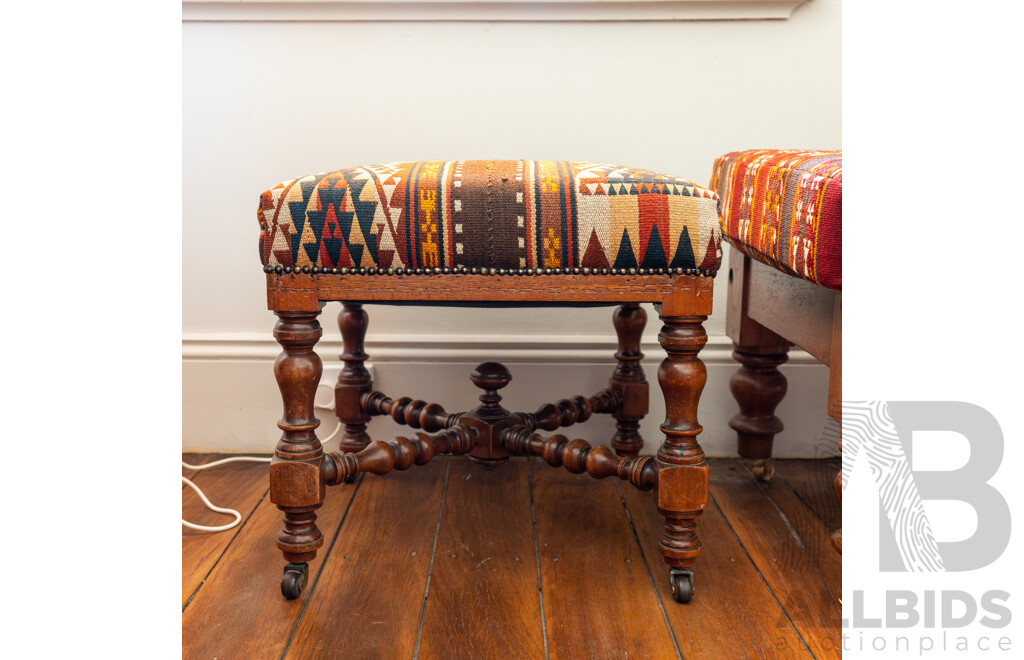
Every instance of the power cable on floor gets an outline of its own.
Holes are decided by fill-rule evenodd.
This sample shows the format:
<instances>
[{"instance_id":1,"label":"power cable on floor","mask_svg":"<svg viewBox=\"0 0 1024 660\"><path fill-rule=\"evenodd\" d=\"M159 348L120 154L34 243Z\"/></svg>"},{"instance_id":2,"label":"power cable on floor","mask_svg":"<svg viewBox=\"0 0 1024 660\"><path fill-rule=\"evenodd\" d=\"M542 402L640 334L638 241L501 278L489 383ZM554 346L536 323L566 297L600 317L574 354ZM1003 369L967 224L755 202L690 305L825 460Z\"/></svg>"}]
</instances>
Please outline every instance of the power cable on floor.
<instances>
[{"instance_id":1,"label":"power cable on floor","mask_svg":"<svg viewBox=\"0 0 1024 660\"><path fill-rule=\"evenodd\" d=\"M209 509L218 513L233 515L235 518L234 522L219 526L205 526L189 522L182 518L182 525L194 530L206 532L216 532L225 531L233 528L241 522L242 515L236 510L228 508L219 507L211 503L199 487L186 477L182 476L182 482L192 488L199 496L203 502ZM271 462L271 458L261 457L233 456L202 465L192 465L182 460L182 468L194 470L202 470L233 462L256 462L267 463ZM326 439L322 440L320 444L325 445L336 437L340 432L343 425L340 421L336 428ZM314 407L332 411L336 410L333 399L328 405L314 404ZM330 387L327 383L322 383L317 387Z\"/></svg>"}]
</instances>

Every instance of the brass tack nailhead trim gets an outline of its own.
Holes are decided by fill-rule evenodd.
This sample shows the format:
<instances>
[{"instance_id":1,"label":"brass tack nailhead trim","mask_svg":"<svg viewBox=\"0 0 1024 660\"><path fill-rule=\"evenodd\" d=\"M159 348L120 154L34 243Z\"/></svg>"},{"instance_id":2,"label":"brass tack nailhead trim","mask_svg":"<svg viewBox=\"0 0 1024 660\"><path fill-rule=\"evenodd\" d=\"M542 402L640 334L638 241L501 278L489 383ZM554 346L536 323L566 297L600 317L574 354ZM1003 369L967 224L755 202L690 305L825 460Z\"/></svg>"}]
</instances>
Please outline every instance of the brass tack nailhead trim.
<instances>
[{"instance_id":1,"label":"brass tack nailhead trim","mask_svg":"<svg viewBox=\"0 0 1024 660\"><path fill-rule=\"evenodd\" d=\"M658 268L654 269L624 268L591 268L587 267L561 268L488 268L457 266L452 267L418 268L390 267L386 269L381 267L359 268L308 266L301 267L265 265L262 270L268 274L290 274L294 273L317 274L336 274L347 275L352 274L367 275L431 275L450 274L499 275L503 276L512 275L524 276L569 274L596 275L687 275L709 277L715 277L715 272L709 269L687 268Z\"/></svg>"}]
</instances>

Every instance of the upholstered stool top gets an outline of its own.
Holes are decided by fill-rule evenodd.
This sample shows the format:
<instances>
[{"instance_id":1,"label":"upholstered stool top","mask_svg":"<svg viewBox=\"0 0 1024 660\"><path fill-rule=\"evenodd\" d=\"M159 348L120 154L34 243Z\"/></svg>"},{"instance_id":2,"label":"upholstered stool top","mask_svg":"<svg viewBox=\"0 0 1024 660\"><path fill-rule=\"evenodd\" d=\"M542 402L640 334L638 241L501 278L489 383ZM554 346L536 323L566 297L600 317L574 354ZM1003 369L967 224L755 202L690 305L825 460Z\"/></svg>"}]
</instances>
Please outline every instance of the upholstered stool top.
<instances>
[{"instance_id":1,"label":"upholstered stool top","mask_svg":"<svg viewBox=\"0 0 1024 660\"><path fill-rule=\"evenodd\" d=\"M262 194L258 213L261 230L259 251L266 272L391 274L478 273L496 274L617 273L672 273L713 276L722 261L716 194L688 180L643 169L584 162L467 160L413 162L359 166L306 176L281 183Z\"/></svg>"},{"instance_id":2,"label":"upholstered stool top","mask_svg":"<svg viewBox=\"0 0 1024 660\"><path fill-rule=\"evenodd\" d=\"M842 290L842 151L749 150L726 154L716 160L710 186L719 194L723 234L727 241L749 256L784 271L832 289Z\"/></svg>"}]
</instances>

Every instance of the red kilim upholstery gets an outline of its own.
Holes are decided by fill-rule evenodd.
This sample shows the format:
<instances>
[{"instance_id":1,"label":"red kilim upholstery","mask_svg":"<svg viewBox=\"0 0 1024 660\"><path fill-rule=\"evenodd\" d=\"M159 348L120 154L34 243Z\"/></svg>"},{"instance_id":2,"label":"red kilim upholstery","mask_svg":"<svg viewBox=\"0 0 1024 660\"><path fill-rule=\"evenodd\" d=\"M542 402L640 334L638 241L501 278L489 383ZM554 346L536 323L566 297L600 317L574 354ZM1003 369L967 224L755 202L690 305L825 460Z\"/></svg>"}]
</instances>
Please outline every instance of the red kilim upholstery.
<instances>
[{"instance_id":1,"label":"red kilim upholstery","mask_svg":"<svg viewBox=\"0 0 1024 660\"><path fill-rule=\"evenodd\" d=\"M724 238L742 252L778 269L835 290L842 289L842 151L749 150L726 154L716 160L710 185L720 198L721 221Z\"/></svg>"}]
</instances>

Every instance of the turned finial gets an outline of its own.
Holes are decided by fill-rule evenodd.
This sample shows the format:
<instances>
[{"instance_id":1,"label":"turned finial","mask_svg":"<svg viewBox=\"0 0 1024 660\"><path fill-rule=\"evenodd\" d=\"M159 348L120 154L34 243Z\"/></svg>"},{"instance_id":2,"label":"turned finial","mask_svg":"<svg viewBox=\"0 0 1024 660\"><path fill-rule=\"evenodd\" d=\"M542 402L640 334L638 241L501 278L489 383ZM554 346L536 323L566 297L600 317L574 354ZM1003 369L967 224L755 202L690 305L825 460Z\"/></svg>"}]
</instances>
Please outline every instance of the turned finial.
<instances>
[{"instance_id":1,"label":"turned finial","mask_svg":"<svg viewBox=\"0 0 1024 660\"><path fill-rule=\"evenodd\" d=\"M477 366L470 376L471 381L477 387L485 391L479 398L481 405L471 413L481 419L491 421L506 418L509 414L500 404L502 397L496 391L505 387L512 379L511 375L505 366L496 362L486 362Z\"/></svg>"},{"instance_id":2,"label":"turned finial","mask_svg":"<svg viewBox=\"0 0 1024 660\"><path fill-rule=\"evenodd\" d=\"M507 368L502 364L495 362L486 362L477 366L470 376L471 380L475 386L489 392L493 392L503 388L510 382L512 378Z\"/></svg>"}]
</instances>

